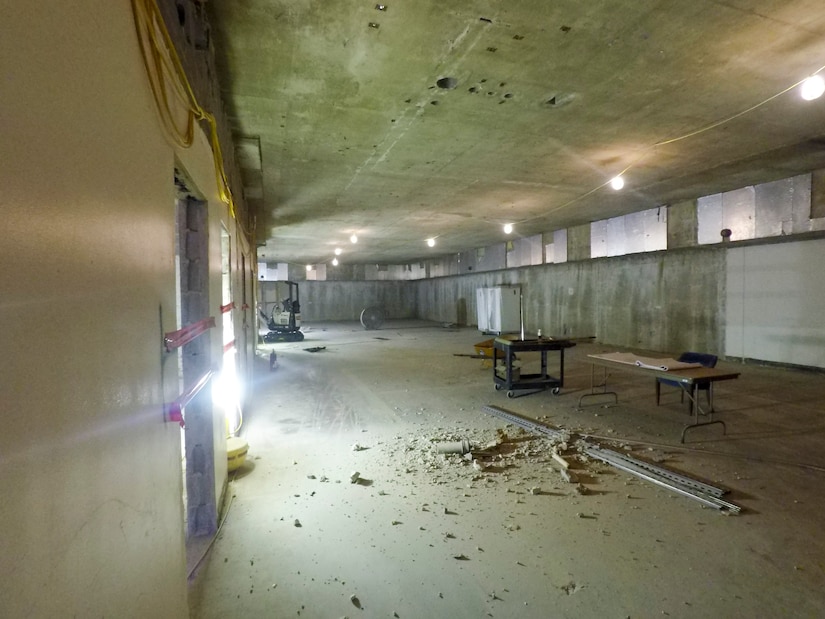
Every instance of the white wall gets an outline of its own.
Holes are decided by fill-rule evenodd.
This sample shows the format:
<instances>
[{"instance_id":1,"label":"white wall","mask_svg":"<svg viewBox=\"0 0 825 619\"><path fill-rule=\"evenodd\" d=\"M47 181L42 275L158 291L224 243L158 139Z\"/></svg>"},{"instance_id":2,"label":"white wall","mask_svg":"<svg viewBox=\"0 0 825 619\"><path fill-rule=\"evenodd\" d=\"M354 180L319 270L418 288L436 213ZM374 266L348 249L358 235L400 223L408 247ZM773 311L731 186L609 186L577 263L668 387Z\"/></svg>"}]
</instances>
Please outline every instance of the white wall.
<instances>
[{"instance_id":1,"label":"white wall","mask_svg":"<svg viewBox=\"0 0 825 619\"><path fill-rule=\"evenodd\" d=\"M162 420L162 404L178 395L175 363L160 364L162 331L175 329L174 218L173 170L178 158L210 204L210 305L220 305L220 220L226 220L226 209L216 198L208 141L199 133L194 148L177 152L163 136L140 58L129 1L86 0L68 3L6 3L0 10L0 159L0 214L3 226L0 279L0 406L3 422L0 447L0 617L187 617L179 426ZM218 445L216 456L218 485L225 481L225 456ZM213 358L220 359L220 332L212 334Z\"/></svg>"},{"instance_id":2,"label":"white wall","mask_svg":"<svg viewBox=\"0 0 825 619\"><path fill-rule=\"evenodd\" d=\"M725 352L727 356L825 368L825 255L825 240L820 239L731 249L727 253L726 277L727 281L725 340Z\"/></svg>"}]
</instances>

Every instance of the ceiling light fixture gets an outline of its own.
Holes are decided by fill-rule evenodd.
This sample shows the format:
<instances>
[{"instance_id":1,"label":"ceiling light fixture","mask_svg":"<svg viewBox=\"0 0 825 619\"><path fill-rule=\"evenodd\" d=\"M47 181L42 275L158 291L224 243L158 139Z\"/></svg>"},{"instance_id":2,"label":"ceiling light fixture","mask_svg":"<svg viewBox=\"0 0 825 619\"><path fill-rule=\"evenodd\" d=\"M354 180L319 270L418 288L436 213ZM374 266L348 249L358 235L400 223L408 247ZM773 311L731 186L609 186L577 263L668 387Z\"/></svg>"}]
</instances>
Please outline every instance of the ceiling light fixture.
<instances>
[{"instance_id":1,"label":"ceiling light fixture","mask_svg":"<svg viewBox=\"0 0 825 619\"><path fill-rule=\"evenodd\" d=\"M825 80L819 75L813 75L804 80L801 85L800 92L803 99L810 101L818 98L825 93Z\"/></svg>"},{"instance_id":2,"label":"ceiling light fixture","mask_svg":"<svg viewBox=\"0 0 825 619\"><path fill-rule=\"evenodd\" d=\"M503 226L503 230L505 234L511 234L513 231L513 225L510 223L508 223Z\"/></svg>"},{"instance_id":3,"label":"ceiling light fixture","mask_svg":"<svg viewBox=\"0 0 825 619\"><path fill-rule=\"evenodd\" d=\"M352 234L350 238L351 243L355 244L356 243L358 242L358 238L356 234Z\"/></svg>"},{"instance_id":4,"label":"ceiling light fixture","mask_svg":"<svg viewBox=\"0 0 825 619\"><path fill-rule=\"evenodd\" d=\"M306 265L306 271L308 272L312 271L312 265L308 265L310 264Z\"/></svg>"},{"instance_id":5,"label":"ceiling light fixture","mask_svg":"<svg viewBox=\"0 0 825 619\"><path fill-rule=\"evenodd\" d=\"M339 262L337 258L333 258L332 263L333 266L337 266L339 263Z\"/></svg>"},{"instance_id":6,"label":"ceiling light fixture","mask_svg":"<svg viewBox=\"0 0 825 619\"><path fill-rule=\"evenodd\" d=\"M430 247L434 247L436 243L435 238L430 238L426 240L427 245Z\"/></svg>"},{"instance_id":7,"label":"ceiling light fixture","mask_svg":"<svg viewBox=\"0 0 825 619\"><path fill-rule=\"evenodd\" d=\"M342 249L340 248L335 248L334 252L336 256L341 255L342 251Z\"/></svg>"},{"instance_id":8,"label":"ceiling light fixture","mask_svg":"<svg viewBox=\"0 0 825 619\"><path fill-rule=\"evenodd\" d=\"M619 175L610 180L610 184L613 189L618 191L623 188L625 183L623 177Z\"/></svg>"}]
</instances>

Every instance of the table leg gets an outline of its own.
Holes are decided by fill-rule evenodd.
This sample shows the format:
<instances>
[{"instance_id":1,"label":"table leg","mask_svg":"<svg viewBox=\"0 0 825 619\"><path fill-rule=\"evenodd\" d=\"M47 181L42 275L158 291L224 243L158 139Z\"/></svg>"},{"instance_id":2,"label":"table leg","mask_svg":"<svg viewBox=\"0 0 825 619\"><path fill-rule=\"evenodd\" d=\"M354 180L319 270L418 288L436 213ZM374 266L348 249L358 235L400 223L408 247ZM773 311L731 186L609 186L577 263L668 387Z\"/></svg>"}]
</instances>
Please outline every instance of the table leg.
<instances>
[{"instance_id":1,"label":"table leg","mask_svg":"<svg viewBox=\"0 0 825 619\"><path fill-rule=\"evenodd\" d=\"M614 391L607 391L607 379L609 375L606 368L603 368L603 378L601 383L597 385L595 383L595 364L591 364L591 386L590 393L587 393L580 396L578 403L578 408L582 408L582 403L585 398L602 396L605 395L612 395L614 399L614 404L618 404L618 394ZM597 391L598 387L602 389L601 391Z\"/></svg>"},{"instance_id":2,"label":"table leg","mask_svg":"<svg viewBox=\"0 0 825 619\"><path fill-rule=\"evenodd\" d=\"M711 403L710 410L706 412L703 410L699 402L699 383L694 383L690 390L684 389L690 399L691 407L694 417L694 423L686 425L683 429L681 436L681 443L685 443L685 436L687 431L692 428L703 426L718 424L722 426L723 430L723 434L726 434L726 425L724 421L713 418L714 411L711 398ZM700 422L698 417L701 415L709 420ZM712 382L707 386L712 390Z\"/></svg>"}]
</instances>

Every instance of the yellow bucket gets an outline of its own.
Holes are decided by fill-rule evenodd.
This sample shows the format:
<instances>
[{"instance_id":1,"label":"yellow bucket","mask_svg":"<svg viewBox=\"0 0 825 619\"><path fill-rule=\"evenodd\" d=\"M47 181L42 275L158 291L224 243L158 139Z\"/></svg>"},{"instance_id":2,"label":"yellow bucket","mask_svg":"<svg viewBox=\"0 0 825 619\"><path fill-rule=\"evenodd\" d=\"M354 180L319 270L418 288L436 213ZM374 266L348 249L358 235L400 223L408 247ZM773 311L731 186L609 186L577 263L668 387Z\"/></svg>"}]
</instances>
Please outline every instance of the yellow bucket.
<instances>
[{"instance_id":1,"label":"yellow bucket","mask_svg":"<svg viewBox=\"0 0 825 619\"><path fill-rule=\"evenodd\" d=\"M238 437L229 437L227 440L227 451L228 471L232 472L240 468L245 462L249 447L246 441Z\"/></svg>"}]
</instances>

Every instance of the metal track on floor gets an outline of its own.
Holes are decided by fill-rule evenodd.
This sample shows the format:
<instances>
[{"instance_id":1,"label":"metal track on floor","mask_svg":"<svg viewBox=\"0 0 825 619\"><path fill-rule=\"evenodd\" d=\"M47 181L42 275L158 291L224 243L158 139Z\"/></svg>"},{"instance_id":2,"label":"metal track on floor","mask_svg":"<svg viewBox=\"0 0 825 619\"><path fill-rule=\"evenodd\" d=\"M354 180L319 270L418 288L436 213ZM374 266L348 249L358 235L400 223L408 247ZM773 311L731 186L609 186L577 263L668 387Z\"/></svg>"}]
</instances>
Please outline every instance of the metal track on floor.
<instances>
[{"instance_id":1,"label":"metal track on floor","mask_svg":"<svg viewBox=\"0 0 825 619\"><path fill-rule=\"evenodd\" d=\"M700 502L707 506L733 513L739 513L742 509L735 504L725 501L721 498L727 491L663 468L630 457L621 453L593 446L589 446L584 450L587 455L605 462L619 469L635 475L641 478Z\"/></svg>"},{"instance_id":2,"label":"metal track on floor","mask_svg":"<svg viewBox=\"0 0 825 619\"><path fill-rule=\"evenodd\" d=\"M584 453L591 457L602 461L645 480L697 501L707 506L735 514L741 511L740 507L721 498L727 491L675 472L631 457L621 453L589 444L582 440L585 445ZM568 434L493 405L482 405L481 410L498 417L534 433L541 434L560 441L565 441L569 438Z\"/></svg>"},{"instance_id":3,"label":"metal track on floor","mask_svg":"<svg viewBox=\"0 0 825 619\"><path fill-rule=\"evenodd\" d=\"M496 406L490 405L482 405L481 410L488 413L506 420L529 431L544 435L557 440L564 441L569 438L570 434L553 429L546 425L531 420Z\"/></svg>"}]
</instances>

